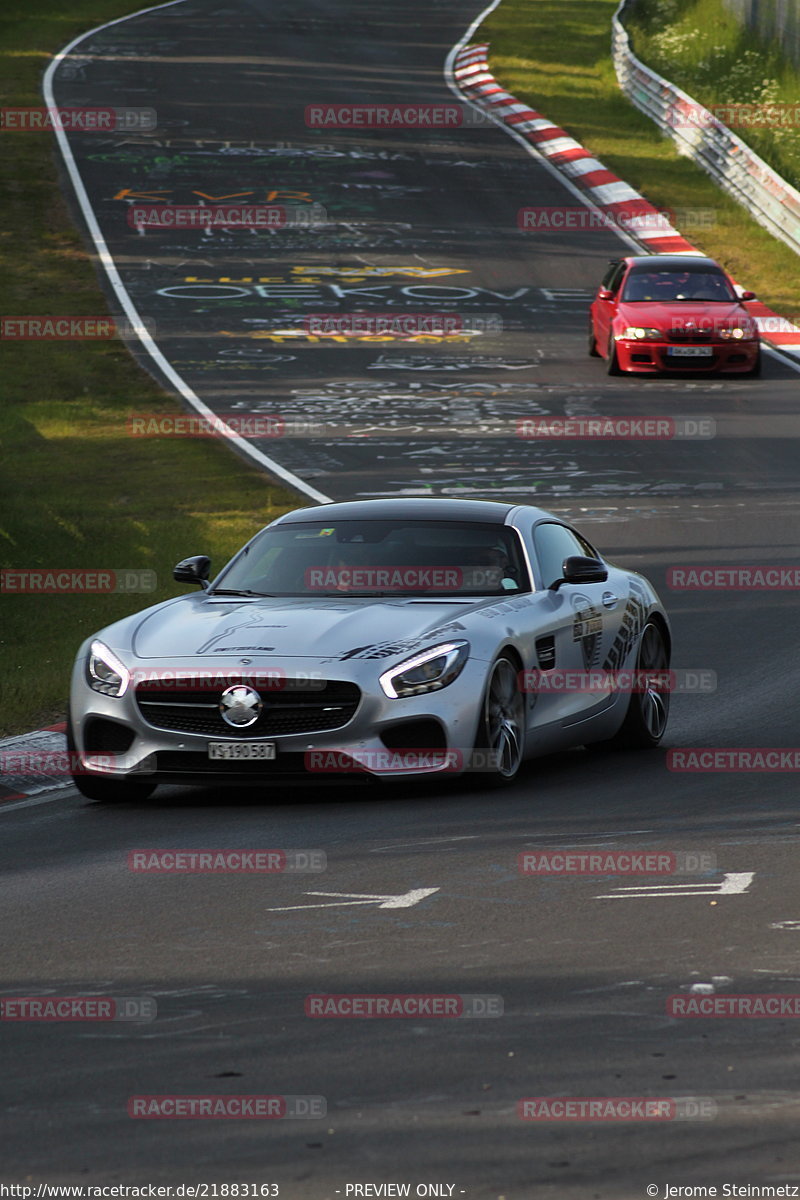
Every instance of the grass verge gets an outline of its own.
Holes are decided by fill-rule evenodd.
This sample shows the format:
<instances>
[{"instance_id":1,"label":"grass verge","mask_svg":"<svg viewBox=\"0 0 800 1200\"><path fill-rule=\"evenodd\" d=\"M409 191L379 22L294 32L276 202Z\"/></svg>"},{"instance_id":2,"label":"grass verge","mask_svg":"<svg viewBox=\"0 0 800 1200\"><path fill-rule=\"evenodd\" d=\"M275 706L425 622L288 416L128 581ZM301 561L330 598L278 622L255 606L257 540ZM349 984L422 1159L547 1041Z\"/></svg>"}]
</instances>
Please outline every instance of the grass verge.
<instances>
[{"instance_id":1,"label":"grass verge","mask_svg":"<svg viewBox=\"0 0 800 1200\"><path fill-rule=\"evenodd\" d=\"M247 538L276 515L298 505L298 498L247 466L220 442L129 438L125 418L132 412L177 412L180 407L139 368L120 341L4 342L0 389L0 566L13 568L154 569L158 590L146 595L0 595L2 674L0 681L0 737L64 719L71 661L82 639L97 628L180 591L170 576L176 560L192 553L209 553L218 566ZM107 309L93 266L61 196L57 180L55 139L50 133L1 133L0 185L6 215L0 235L0 264L5 282L1 309L5 315L102 315ZM26 0L6 8L0 28L3 106L41 106L41 77L53 53L79 33L141 6L126 0Z\"/></svg>"},{"instance_id":2,"label":"grass verge","mask_svg":"<svg viewBox=\"0 0 800 1200\"><path fill-rule=\"evenodd\" d=\"M678 85L706 106L722 104L773 106L785 106L786 124L777 112L772 125L732 126L734 132L795 187L800 186L800 124L796 123L795 113L800 113L800 73L775 43L769 42L739 22L719 0L639 0L626 22L634 52L652 68Z\"/></svg>"},{"instance_id":3,"label":"grass verge","mask_svg":"<svg viewBox=\"0 0 800 1200\"><path fill-rule=\"evenodd\" d=\"M797 259L786 246L763 229L690 160L679 155L671 142L652 121L632 106L618 86L610 54L611 21L618 0L505 0L477 30L474 40L490 42L490 69L505 88L566 130L657 207L711 215L711 220L678 222L680 231L699 248L722 263L740 283L755 291L766 304L791 319L800 314L800 281Z\"/></svg>"}]
</instances>

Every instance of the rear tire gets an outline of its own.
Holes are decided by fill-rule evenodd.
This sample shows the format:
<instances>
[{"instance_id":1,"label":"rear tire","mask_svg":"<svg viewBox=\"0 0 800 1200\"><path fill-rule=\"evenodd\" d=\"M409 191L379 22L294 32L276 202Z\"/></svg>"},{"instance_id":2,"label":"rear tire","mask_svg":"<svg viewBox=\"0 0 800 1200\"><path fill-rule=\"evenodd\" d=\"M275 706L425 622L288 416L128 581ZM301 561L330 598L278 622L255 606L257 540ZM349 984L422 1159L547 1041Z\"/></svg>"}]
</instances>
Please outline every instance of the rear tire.
<instances>
[{"instance_id":1,"label":"rear tire","mask_svg":"<svg viewBox=\"0 0 800 1200\"><path fill-rule=\"evenodd\" d=\"M90 800L107 803L116 802L125 802L134 803L147 799L155 789L156 783L134 780L120 780L85 774L76 774L71 771L70 775L74 786L82 796ZM74 735L69 717L68 716L66 736L68 753L71 757L76 751Z\"/></svg>"},{"instance_id":2,"label":"rear tire","mask_svg":"<svg viewBox=\"0 0 800 1200\"><path fill-rule=\"evenodd\" d=\"M669 667L669 655L665 637L659 625L651 621L645 625L640 639L636 670L648 676L653 675L652 686L650 679L645 690L632 692L627 712L621 728L613 737L599 744L600 748L614 749L623 748L654 748L659 744L665 732L669 713L670 692L668 680L666 687L658 685L657 676L667 674Z\"/></svg>"}]
</instances>

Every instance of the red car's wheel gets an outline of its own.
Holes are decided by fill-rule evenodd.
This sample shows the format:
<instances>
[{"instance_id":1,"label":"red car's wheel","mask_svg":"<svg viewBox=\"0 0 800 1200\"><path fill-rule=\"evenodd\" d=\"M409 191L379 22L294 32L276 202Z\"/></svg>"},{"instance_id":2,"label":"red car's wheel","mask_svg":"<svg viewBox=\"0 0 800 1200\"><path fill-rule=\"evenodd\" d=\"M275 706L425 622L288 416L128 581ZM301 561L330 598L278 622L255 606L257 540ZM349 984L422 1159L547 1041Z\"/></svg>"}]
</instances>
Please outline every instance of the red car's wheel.
<instances>
[{"instance_id":1,"label":"red car's wheel","mask_svg":"<svg viewBox=\"0 0 800 1200\"><path fill-rule=\"evenodd\" d=\"M601 357L598 350L594 333L593 323L590 319L589 325L588 338L588 354L592 357Z\"/></svg>"},{"instance_id":2,"label":"red car's wheel","mask_svg":"<svg viewBox=\"0 0 800 1200\"><path fill-rule=\"evenodd\" d=\"M753 367L748 372L743 373L741 377L748 378L758 378L761 374L761 367L762 361L761 352L759 348Z\"/></svg>"},{"instance_id":3,"label":"red car's wheel","mask_svg":"<svg viewBox=\"0 0 800 1200\"><path fill-rule=\"evenodd\" d=\"M606 370L608 375L613 376L618 376L622 374L617 355L616 343L612 335L609 341L608 351L606 359Z\"/></svg>"}]
</instances>

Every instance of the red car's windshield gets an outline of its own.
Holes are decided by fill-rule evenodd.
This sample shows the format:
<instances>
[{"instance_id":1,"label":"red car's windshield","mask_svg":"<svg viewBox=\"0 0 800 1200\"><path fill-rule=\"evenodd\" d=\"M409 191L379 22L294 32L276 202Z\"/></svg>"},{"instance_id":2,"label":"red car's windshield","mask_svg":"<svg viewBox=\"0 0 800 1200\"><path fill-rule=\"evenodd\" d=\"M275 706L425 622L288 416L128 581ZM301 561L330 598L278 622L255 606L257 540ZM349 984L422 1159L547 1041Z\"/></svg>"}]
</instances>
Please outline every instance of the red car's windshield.
<instances>
[{"instance_id":1,"label":"red car's windshield","mask_svg":"<svg viewBox=\"0 0 800 1200\"><path fill-rule=\"evenodd\" d=\"M690 301L730 303L737 301L737 296L725 275L720 271L705 270L634 270L627 277L621 298L623 302L652 302L662 303Z\"/></svg>"}]
</instances>

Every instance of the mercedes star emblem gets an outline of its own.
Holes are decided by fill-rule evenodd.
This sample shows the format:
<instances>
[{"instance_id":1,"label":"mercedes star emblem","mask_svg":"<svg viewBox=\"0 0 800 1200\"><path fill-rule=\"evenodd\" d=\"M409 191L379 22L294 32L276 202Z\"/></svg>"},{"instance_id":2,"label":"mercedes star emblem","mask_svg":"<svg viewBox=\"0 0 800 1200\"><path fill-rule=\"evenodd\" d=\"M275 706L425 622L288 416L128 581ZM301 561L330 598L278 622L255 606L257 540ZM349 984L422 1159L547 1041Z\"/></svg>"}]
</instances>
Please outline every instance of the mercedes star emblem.
<instances>
[{"instance_id":1,"label":"mercedes star emblem","mask_svg":"<svg viewBox=\"0 0 800 1200\"><path fill-rule=\"evenodd\" d=\"M246 685L234 685L224 691L220 699L219 710L224 721L231 726L238 728L244 728L252 725L258 720L263 707L263 703L258 692Z\"/></svg>"}]
</instances>

